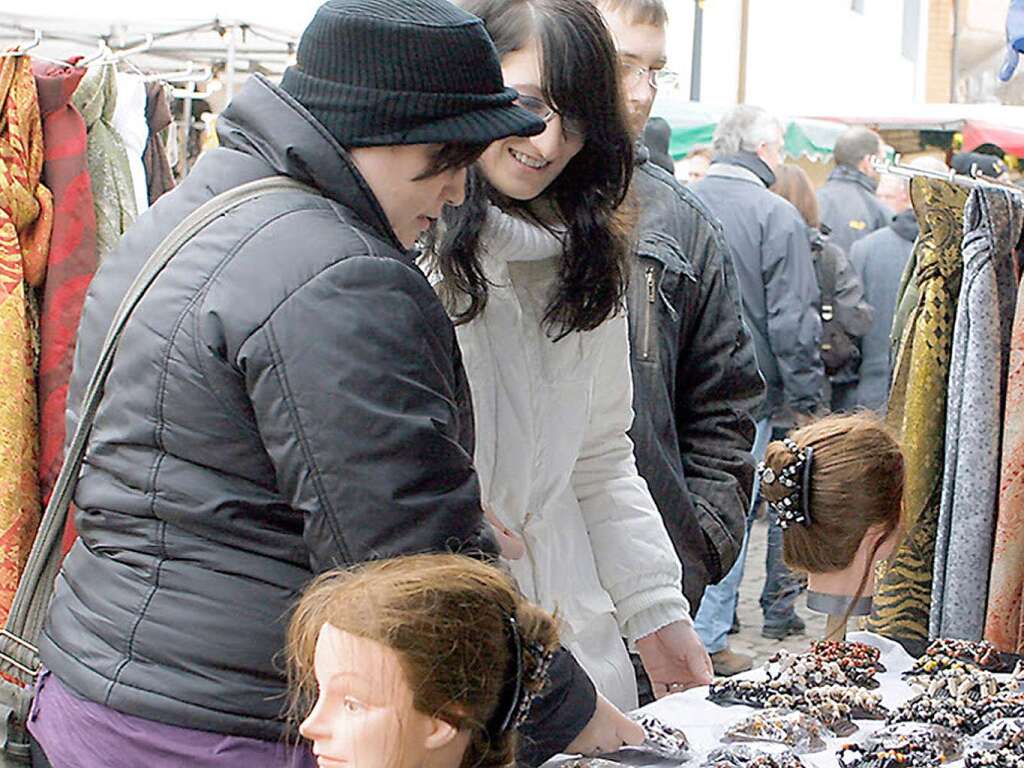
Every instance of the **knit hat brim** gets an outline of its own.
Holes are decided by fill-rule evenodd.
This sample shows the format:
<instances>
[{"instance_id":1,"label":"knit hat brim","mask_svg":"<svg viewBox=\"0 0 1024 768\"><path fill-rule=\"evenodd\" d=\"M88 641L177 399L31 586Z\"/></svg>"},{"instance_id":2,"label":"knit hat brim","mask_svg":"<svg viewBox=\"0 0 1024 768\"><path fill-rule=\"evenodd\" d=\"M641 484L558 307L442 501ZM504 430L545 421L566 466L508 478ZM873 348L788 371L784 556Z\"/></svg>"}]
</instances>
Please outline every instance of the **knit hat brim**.
<instances>
[{"instance_id":1,"label":"knit hat brim","mask_svg":"<svg viewBox=\"0 0 1024 768\"><path fill-rule=\"evenodd\" d=\"M456 143L485 144L511 136L531 136L541 133L545 127L544 121L532 113L515 105L516 91L507 87L492 93L441 93L394 91L361 87L312 76L294 65L285 71L280 87L300 103L346 148L413 144Z\"/></svg>"},{"instance_id":2,"label":"knit hat brim","mask_svg":"<svg viewBox=\"0 0 1024 768\"><path fill-rule=\"evenodd\" d=\"M523 108L513 105L471 111L417 126L401 133L384 133L373 136L360 137L349 142L349 147L362 147L407 144L445 144L449 143L488 144L494 141L514 136L528 137L542 133L547 125L543 120Z\"/></svg>"}]
</instances>

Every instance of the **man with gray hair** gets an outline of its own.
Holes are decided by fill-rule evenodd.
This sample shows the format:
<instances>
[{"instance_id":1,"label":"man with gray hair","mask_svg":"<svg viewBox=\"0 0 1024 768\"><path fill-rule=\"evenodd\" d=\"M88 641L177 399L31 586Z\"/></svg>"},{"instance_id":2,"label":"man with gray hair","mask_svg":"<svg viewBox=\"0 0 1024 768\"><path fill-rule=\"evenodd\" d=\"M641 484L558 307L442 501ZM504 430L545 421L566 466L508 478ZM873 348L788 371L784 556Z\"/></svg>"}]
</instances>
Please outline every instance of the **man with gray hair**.
<instances>
[{"instance_id":1,"label":"man with gray hair","mask_svg":"<svg viewBox=\"0 0 1024 768\"><path fill-rule=\"evenodd\" d=\"M889 224L893 214L876 196L880 176L871 161L884 155L884 147L878 134L866 127L851 127L839 137L832 152L836 166L818 194L821 222L829 229L832 242L848 253L854 242Z\"/></svg>"},{"instance_id":2,"label":"man with gray hair","mask_svg":"<svg viewBox=\"0 0 1024 768\"><path fill-rule=\"evenodd\" d=\"M825 375L819 349L821 334L820 297L804 221L793 205L768 189L775 180L775 170L782 164L783 132L778 120L761 108L740 104L721 120L714 135L715 158L705 178L691 187L720 220L733 256L739 284L743 317L754 340L756 359L767 386L766 401L753 415L758 425L753 450L755 461L762 459L773 428L786 429L809 417L821 403ZM726 637L732 625L745 556L746 543L738 561L722 582L707 589L695 624L719 675L734 674L750 667L750 659L729 651ZM803 628L795 614L777 616L767 610L764 629L778 639Z\"/></svg>"}]
</instances>

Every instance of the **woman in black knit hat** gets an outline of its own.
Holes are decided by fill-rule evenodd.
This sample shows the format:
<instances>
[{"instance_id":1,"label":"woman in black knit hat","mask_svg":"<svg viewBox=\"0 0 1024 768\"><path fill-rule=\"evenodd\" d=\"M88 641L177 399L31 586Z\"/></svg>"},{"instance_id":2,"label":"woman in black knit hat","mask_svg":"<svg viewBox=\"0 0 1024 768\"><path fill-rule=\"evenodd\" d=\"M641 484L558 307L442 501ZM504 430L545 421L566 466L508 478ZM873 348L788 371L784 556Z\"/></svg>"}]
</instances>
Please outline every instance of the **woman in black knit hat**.
<instances>
[{"instance_id":1,"label":"woman in black knit hat","mask_svg":"<svg viewBox=\"0 0 1024 768\"><path fill-rule=\"evenodd\" d=\"M216 218L180 249L152 286L125 327L95 421L74 498L79 538L64 562L40 644L43 665L30 724L37 764L64 768L168 768L313 766L313 752L296 742L283 717L287 686L280 663L287 617L297 595L316 573L377 558L452 549L487 557L498 551L484 518L473 462L473 432L468 388L452 324L408 250L446 205L462 203L467 167L492 140L542 131L544 121L514 103L518 95L504 85L496 51L479 20L443 0L331 0L318 10L280 87L257 75L249 79L218 119L219 148L206 154L187 179L138 220L96 274L84 307L68 400L71 425L115 311L135 276L169 231L217 195L257 179L287 176L308 187L263 194ZM626 718L606 707L596 718L593 687L568 653L555 658L549 699L536 702L529 760L541 760L565 747L582 731L593 743L613 746Z\"/></svg>"}]
</instances>

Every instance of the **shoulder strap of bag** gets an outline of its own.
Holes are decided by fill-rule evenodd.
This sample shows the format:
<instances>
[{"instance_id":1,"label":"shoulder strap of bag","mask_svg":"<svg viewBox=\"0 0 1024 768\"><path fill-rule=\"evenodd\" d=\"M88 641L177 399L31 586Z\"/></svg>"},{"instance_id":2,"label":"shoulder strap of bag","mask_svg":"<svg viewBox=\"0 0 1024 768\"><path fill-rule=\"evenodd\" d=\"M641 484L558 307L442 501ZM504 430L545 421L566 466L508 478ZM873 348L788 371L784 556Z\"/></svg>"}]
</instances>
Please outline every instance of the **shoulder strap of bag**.
<instances>
[{"instance_id":1,"label":"shoulder strap of bag","mask_svg":"<svg viewBox=\"0 0 1024 768\"><path fill-rule=\"evenodd\" d=\"M174 228L159 245L132 283L114 316L83 398L79 420L18 586L5 627L0 632L0 672L29 686L39 671L37 644L53 591L60 561L60 543L93 423L122 333L134 310L156 278L181 248L201 230L222 215L241 205L270 193L289 191L304 191L319 195L315 189L288 177L276 176L250 182L217 195L192 213Z\"/></svg>"},{"instance_id":2,"label":"shoulder strap of bag","mask_svg":"<svg viewBox=\"0 0 1024 768\"><path fill-rule=\"evenodd\" d=\"M823 321L831 321L835 314L834 308L837 278L837 263L834 250L826 245L819 253L817 261L820 266L818 274L819 280L819 287L821 294L821 315Z\"/></svg>"}]
</instances>

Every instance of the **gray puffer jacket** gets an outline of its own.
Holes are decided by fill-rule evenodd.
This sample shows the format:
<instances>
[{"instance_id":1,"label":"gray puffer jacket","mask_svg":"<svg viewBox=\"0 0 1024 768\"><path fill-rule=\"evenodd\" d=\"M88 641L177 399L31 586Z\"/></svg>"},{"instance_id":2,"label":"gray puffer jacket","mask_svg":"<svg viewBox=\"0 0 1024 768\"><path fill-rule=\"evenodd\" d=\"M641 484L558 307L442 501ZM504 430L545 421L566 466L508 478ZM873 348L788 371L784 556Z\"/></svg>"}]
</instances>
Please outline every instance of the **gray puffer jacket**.
<instances>
[{"instance_id":1,"label":"gray puffer jacket","mask_svg":"<svg viewBox=\"0 0 1024 768\"><path fill-rule=\"evenodd\" d=\"M285 681L279 665L286 624L294 599L315 573L365 560L425 551L497 552L482 515L473 455L472 407L454 329L429 283L396 239L383 212L342 148L289 96L257 75L238 93L217 124L222 147L203 157L189 177L137 221L94 278L83 311L69 398L68 435L73 432L78 404L116 307L141 266L172 227L216 194L257 178L283 174L311 184L323 194L288 192L268 195L235 209L200 232L159 276L126 328L96 421L75 499L79 537L63 566L41 644L44 665L79 695L126 713L182 727L274 740L284 735ZM594 689L568 654L559 656L549 697L534 713L544 732L529 728L530 763L564 748L594 713Z\"/></svg>"},{"instance_id":2,"label":"gray puffer jacket","mask_svg":"<svg viewBox=\"0 0 1024 768\"><path fill-rule=\"evenodd\" d=\"M750 451L754 435L751 417L764 399L764 384L757 367L752 339L742 320L736 274L722 230L702 202L661 168L648 161L647 149L641 146L632 182L640 208L637 250L632 269L629 298L635 419L631 431L638 468L649 486L683 566L683 588L694 613L706 586L721 579L736 559L743 536L753 474Z\"/></svg>"},{"instance_id":3,"label":"gray puffer jacket","mask_svg":"<svg viewBox=\"0 0 1024 768\"><path fill-rule=\"evenodd\" d=\"M729 160L716 159L705 178L691 188L720 221L732 254L739 284L744 319L753 338L757 362L767 385L767 402L753 414L758 419L781 414L787 407L798 413L811 413L820 406L825 385L824 372L819 350L821 338L820 297L804 221L795 208L786 200L767 189L769 182L748 168ZM755 167L759 162L768 178L772 172L752 154L746 163Z\"/></svg>"}]
</instances>

